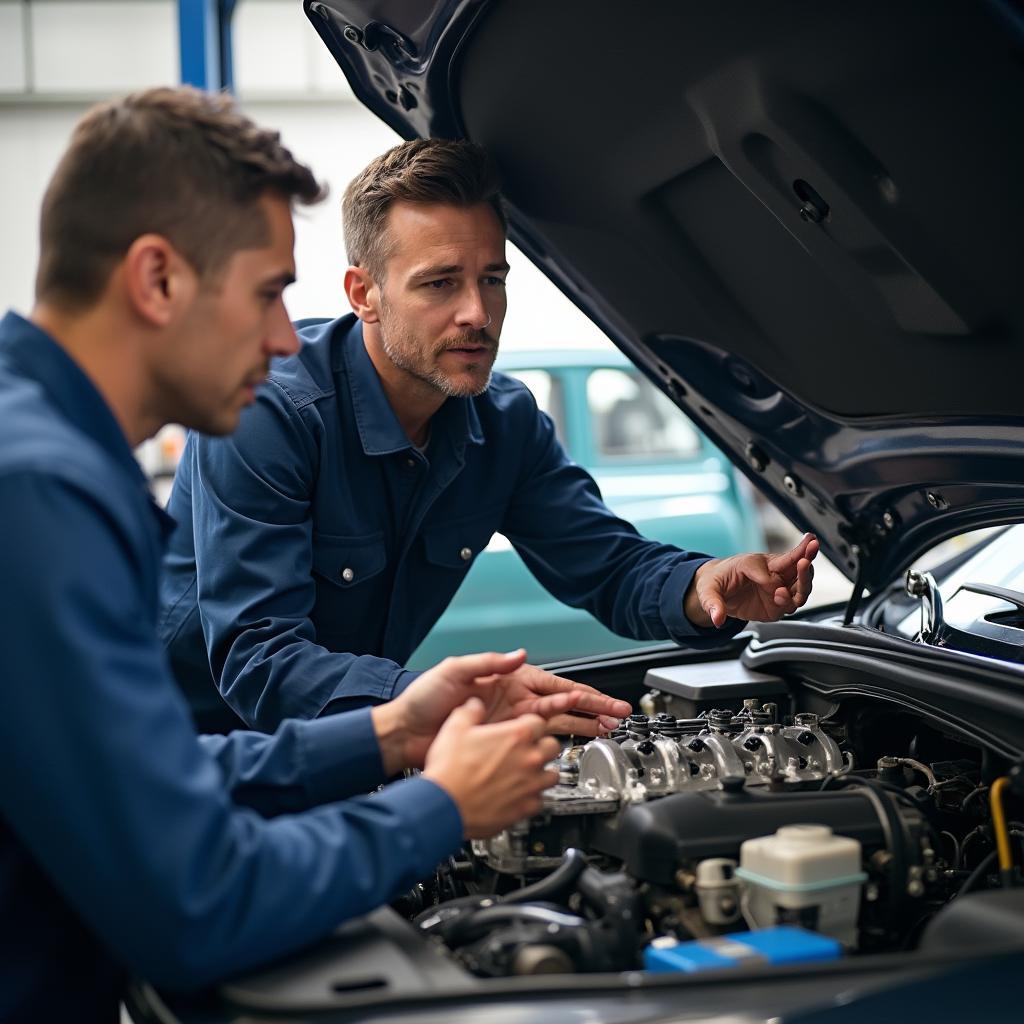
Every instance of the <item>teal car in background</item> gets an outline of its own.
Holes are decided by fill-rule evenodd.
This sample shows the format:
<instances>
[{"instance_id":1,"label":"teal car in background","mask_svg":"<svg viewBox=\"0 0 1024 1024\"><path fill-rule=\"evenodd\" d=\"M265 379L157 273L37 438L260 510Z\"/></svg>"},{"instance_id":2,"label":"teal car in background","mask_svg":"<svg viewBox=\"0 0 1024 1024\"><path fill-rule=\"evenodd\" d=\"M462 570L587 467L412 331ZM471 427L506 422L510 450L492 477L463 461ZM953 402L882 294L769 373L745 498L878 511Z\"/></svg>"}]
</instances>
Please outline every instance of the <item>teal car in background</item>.
<instances>
[{"instance_id":1,"label":"teal car in background","mask_svg":"<svg viewBox=\"0 0 1024 1024\"><path fill-rule=\"evenodd\" d=\"M609 507L652 539L716 555L763 549L764 538L751 493L729 462L671 401L616 350L513 351L499 356L495 369L524 381L541 407L553 420L559 437L571 457L594 476ZM425 669L449 654L526 647L533 664L642 646L607 630L588 613L559 603L534 579L506 538L497 533L475 562L448 609L408 662L410 668Z\"/></svg>"}]
</instances>

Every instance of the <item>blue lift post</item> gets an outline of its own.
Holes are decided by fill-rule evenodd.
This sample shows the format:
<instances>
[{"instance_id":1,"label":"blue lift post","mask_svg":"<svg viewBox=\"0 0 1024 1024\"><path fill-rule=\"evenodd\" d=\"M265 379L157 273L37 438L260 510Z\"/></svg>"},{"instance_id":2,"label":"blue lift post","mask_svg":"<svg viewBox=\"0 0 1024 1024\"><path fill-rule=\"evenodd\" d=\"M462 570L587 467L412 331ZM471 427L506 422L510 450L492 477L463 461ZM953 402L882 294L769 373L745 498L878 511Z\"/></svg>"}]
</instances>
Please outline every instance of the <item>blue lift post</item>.
<instances>
[{"instance_id":1,"label":"blue lift post","mask_svg":"<svg viewBox=\"0 0 1024 1024\"><path fill-rule=\"evenodd\" d=\"M181 82L208 91L231 91L233 87L233 75L231 22L237 0L178 0L180 72Z\"/></svg>"}]
</instances>

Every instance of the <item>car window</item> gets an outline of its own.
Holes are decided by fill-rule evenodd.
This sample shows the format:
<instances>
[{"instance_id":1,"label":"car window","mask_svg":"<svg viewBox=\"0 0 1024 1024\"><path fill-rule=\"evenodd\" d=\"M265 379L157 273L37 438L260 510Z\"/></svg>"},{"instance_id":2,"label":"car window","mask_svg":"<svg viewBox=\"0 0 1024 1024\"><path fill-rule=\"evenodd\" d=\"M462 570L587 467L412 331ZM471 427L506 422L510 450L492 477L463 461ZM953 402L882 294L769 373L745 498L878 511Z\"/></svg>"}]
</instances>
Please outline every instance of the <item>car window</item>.
<instances>
[{"instance_id":1,"label":"car window","mask_svg":"<svg viewBox=\"0 0 1024 1024\"><path fill-rule=\"evenodd\" d=\"M561 381L548 371L537 369L521 369L523 370L506 371L507 375L520 380L532 393L540 410L546 413L553 421L559 441L565 446L566 442L564 426L564 400Z\"/></svg>"},{"instance_id":2,"label":"car window","mask_svg":"<svg viewBox=\"0 0 1024 1024\"><path fill-rule=\"evenodd\" d=\"M649 381L637 372L608 368L591 371L587 381L587 397L596 449L603 459L640 461L653 458L685 458L694 456L700 449L700 438L694 426L676 406Z\"/></svg>"}]
</instances>

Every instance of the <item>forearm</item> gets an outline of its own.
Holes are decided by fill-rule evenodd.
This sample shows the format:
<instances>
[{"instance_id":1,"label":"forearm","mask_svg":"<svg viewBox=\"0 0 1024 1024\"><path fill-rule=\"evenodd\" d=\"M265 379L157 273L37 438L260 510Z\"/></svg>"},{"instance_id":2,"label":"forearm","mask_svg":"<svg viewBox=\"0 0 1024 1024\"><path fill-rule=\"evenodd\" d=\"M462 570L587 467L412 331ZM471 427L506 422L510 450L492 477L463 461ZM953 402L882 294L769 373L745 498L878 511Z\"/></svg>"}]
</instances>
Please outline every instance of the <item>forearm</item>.
<instances>
[{"instance_id":1,"label":"forearm","mask_svg":"<svg viewBox=\"0 0 1024 1024\"><path fill-rule=\"evenodd\" d=\"M355 795L368 793L385 780L381 746L369 709L309 722L291 720L282 724L273 735L240 731L224 736L204 736L199 739L207 753L217 761L226 787L236 803L253 808L265 816L295 812Z\"/></svg>"},{"instance_id":2,"label":"forearm","mask_svg":"<svg viewBox=\"0 0 1024 1024\"><path fill-rule=\"evenodd\" d=\"M258 629L235 631L225 657L218 658L218 638L224 635L215 624L204 623L217 685L224 699L251 728L270 732L287 719L308 719L383 703L402 691L415 676L396 663L385 658L331 651L317 643L310 622L291 623L278 619Z\"/></svg>"}]
</instances>

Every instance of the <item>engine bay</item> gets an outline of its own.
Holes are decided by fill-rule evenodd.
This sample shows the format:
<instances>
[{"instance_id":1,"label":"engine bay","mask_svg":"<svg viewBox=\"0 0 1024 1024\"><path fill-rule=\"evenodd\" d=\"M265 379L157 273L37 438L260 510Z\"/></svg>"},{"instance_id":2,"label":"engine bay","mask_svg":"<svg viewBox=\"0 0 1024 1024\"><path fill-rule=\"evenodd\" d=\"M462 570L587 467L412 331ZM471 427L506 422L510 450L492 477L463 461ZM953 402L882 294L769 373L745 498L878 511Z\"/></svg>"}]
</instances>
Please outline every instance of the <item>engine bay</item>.
<instances>
[{"instance_id":1,"label":"engine bay","mask_svg":"<svg viewBox=\"0 0 1024 1024\"><path fill-rule=\"evenodd\" d=\"M833 702L734 660L650 669L636 711L611 735L581 743L569 736L556 763L560 782L545 793L542 812L485 841L477 840L394 906L449 958L477 978L638 970L695 972L744 963L794 963L915 950L930 932L949 936L950 912L965 893L1016 883L1017 869L1000 871L999 839L1022 848L1024 823L993 819L992 781L1007 769L990 750L901 707L857 697ZM1001 921L985 926L986 938L998 943Z\"/></svg>"}]
</instances>

